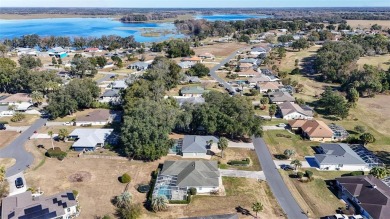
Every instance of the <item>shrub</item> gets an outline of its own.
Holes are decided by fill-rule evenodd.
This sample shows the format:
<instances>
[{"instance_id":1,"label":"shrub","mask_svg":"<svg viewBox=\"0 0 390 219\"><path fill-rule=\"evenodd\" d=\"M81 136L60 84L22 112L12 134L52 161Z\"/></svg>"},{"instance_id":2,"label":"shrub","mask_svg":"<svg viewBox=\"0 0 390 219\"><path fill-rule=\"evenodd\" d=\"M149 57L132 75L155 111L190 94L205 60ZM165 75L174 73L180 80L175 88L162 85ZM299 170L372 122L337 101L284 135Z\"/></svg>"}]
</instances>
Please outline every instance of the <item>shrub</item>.
<instances>
[{"instance_id":1,"label":"shrub","mask_svg":"<svg viewBox=\"0 0 390 219\"><path fill-rule=\"evenodd\" d=\"M245 166L249 165L250 161L249 157L244 159L240 161L241 160L231 160L227 162L228 165L237 166Z\"/></svg>"},{"instance_id":2,"label":"shrub","mask_svg":"<svg viewBox=\"0 0 390 219\"><path fill-rule=\"evenodd\" d=\"M298 178L302 178L304 175L304 173L302 172L298 172L297 174Z\"/></svg>"},{"instance_id":3,"label":"shrub","mask_svg":"<svg viewBox=\"0 0 390 219\"><path fill-rule=\"evenodd\" d=\"M312 178L313 174L313 172L309 170L306 170L305 172L305 176L309 178L310 180Z\"/></svg>"},{"instance_id":4,"label":"shrub","mask_svg":"<svg viewBox=\"0 0 390 219\"><path fill-rule=\"evenodd\" d=\"M213 195L219 195L219 190L218 189L210 191L210 194Z\"/></svg>"},{"instance_id":5,"label":"shrub","mask_svg":"<svg viewBox=\"0 0 390 219\"><path fill-rule=\"evenodd\" d=\"M78 191L76 190L74 190L72 191L75 198L77 198L78 195Z\"/></svg>"},{"instance_id":6,"label":"shrub","mask_svg":"<svg viewBox=\"0 0 390 219\"><path fill-rule=\"evenodd\" d=\"M291 135L281 134L283 133L278 133L277 132L276 137L292 138L291 137Z\"/></svg>"},{"instance_id":7,"label":"shrub","mask_svg":"<svg viewBox=\"0 0 390 219\"><path fill-rule=\"evenodd\" d=\"M112 218L108 215L105 215L105 217L104 215L102 219L110 219Z\"/></svg>"},{"instance_id":8,"label":"shrub","mask_svg":"<svg viewBox=\"0 0 390 219\"><path fill-rule=\"evenodd\" d=\"M60 151L62 150L58 147L53 148L55 149L51 148L46 151L45 155L51 158L56 158L60 160L63 160L67 155L67 153L63 151Z\"/></svg>"},{"instance_id":9,"label":"shrub","mask_svg":"<svg viewBox=\"0 0 390 219\"><path fill-rule=\"evenodd\" d=\"M120 179L121 183L130 183L131 179L131 177L126 173L124 173L121 177Z\"/></svg>"},{"instance_id":10,"label":"shrub","mask_svg":"<svg viewBox=\"0 0 390 219\"><path fill-rule=\"evenodd\" d=\"M364 175L364 171L354 171L349 174L351 176L359 176Z\"/></svg>"},{"instance_id":11,"label":"shrub","mask_svg":"<svg viewBox=\"0 0 390 219\"><path fill-rule=\"evenodd\" d=\"M193 187L192 186L189 190L189 194L192 195L196 195L197 193L197 189Z\"/></svg>"},{"instance_id":12,"label":"shrub","mask_svg":"<svg viewBox=\"0 0 390 219\"><path fill-rule=\"evenodd\" d=\"M152 175L152 178L150 182L150 189L147 196L147 199L150 203L152 200L153 191L154 189L157 177L159 173L160 169L157 168L156 170L152 172L151 177Z\"/></svg>"},{"instance_id":13,"label":"shrub","mask_svg":"<svg viewBox=\"0 0 390 219\"><path fill-rule=\"evenodd\" d=\"M14 122L19 122L23 120L24 118L25 120L25 115L20 113L16 113L12 116L11 121Z\"/></svg>"}]
</instances>

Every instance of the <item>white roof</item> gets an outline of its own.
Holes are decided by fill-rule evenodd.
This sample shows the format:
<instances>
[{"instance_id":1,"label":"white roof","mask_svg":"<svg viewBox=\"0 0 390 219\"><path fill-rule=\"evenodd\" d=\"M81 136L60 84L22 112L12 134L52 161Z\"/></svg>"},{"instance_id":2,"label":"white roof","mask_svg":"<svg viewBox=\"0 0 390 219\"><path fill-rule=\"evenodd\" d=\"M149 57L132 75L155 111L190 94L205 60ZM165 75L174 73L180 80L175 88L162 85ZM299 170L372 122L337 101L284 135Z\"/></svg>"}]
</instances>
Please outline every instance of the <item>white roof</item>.
<instances>
[{"instance_id":1,"label":"white roof","mask_svg":"<svg viewBox=\"0 0 390 219\"><path fill-rule=\"evenodd\" d=\"M89 147L93 148L98 144L104 144L104 143L107 138L113 131L113 129L76 129L68 136L78 136L78 140L73 143L72 147Z\"/></svg>"}]
</instances>

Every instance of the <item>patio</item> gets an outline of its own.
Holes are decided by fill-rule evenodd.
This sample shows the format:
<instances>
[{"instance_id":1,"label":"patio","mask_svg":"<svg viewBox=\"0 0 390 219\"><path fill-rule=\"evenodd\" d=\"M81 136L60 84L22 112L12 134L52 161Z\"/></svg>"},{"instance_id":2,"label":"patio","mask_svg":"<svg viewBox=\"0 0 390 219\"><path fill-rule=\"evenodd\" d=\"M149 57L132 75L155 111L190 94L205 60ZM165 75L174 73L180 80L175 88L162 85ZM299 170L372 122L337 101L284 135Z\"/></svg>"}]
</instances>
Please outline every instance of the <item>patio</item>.
<instances>
[{"instance_id":1,"label":"patio","mask_svg":"<svg viewBox=\"0 0 390 219\"><path fill-rule=\"evenodd\" d=\"M356 145L350 145L351 149L357 153L368 165L369 163L369 167L382 166L384 165L382 161L370 151L363 146L358 144L354 144Z\"/></svg>"}]
</instances>

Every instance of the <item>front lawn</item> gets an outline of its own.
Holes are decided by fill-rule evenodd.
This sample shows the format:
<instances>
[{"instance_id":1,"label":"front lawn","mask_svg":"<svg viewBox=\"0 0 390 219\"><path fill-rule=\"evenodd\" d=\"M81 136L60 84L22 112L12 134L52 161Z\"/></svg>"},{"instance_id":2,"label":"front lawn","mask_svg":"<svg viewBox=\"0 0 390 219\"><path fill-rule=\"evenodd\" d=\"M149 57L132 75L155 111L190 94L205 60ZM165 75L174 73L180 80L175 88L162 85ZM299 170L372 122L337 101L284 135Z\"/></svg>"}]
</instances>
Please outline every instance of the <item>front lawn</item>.
<instances>
[{"instance_id":1,"label":"front lawn","mask_svg":"<svg viewBox=\"0 0 390 219\"><path fill-rule=\"evenodd\" d=\"M242 170L255 171L259 171L262 169L261 168L256 152L253 150L248 149L244 148L227 148L224 152L224 158L221 158L220 154L219 152L217 156L212 157L213 160L217 160L221 163L219 165L221 169L233 169ZM247 158L251 159L250 160L250 162L249 166L232 166L227 164L229 161L234 160L243 160Z\"/></svg>"}]
</instances>

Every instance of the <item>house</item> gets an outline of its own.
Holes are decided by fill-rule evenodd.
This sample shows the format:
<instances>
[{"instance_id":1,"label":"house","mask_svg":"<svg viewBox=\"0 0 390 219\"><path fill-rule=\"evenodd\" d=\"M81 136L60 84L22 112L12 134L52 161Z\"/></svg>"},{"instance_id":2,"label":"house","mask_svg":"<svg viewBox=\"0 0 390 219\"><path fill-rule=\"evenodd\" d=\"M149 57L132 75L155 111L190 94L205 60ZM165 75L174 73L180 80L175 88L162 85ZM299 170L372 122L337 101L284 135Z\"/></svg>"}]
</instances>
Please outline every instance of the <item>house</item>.
<instances>
[{"instance_id":1,"label":"house","mask_svg":"<svg viewBox=\"0 0 390 219\"><path fill-rule=\"evenodd\" d=\"M101 52L103 51L98 48L87 48L83 51L86 52Z\"/></svg>"},{"instance_id":2,"label":"house","mask_svg":"<svg viewBox=\"0 0 390 219\"><path fill-rule=\"evenodd\" d=\"M48 51L49 56L55 56L57 58L63 58L67 57L67 53L65 49L61 47L55 47L49 50Z\"/></svg>"},{"instance_id":3,"label":"house","mask_svg":"<svg viewBox=\"0 0 390 219\"><path fill-rule=\"evenodd\" d=\"M107 62L106 65L103 66L102 69L111 68L115 67L114 66L114 62Z\"/></svg>"},{"instance_id":4,"label":"house","mask_svg":"<svg viewBox=\"0 0 390 219\"><path fill-rule=\"evenodd\" d=\"M203 53L197 56L203 59L210 59L214 60L215 58L215 56L213 54L207 52Z\"/></svg>"},{"instance_id":5,"label":"house","mask_svg":"<svg viewBox=\"0 0 390 219\"><path fill-rule=\"evenodd\" d=\"M205 99L202 97L191 97L177 96L173 96L174 99L178 102L179 106L181 106L186 103L195 104L201 104L205 103Z\"/></svg>"},{"instance_id":6,"label":"house","mask_svg":"<svg viewBox=\"0 0 390 219\"><path fill-rule=\"evenodd\" d=\"M350 176L340 177L335 179L335 187L339 190L338 197L342 199L347 202L349 206L355 210L355 214L360 214L366 219L388 219L390 216L390 187L388 186L380 180L371 175L365 175L361 176Z\"/></svg>"},{"instance_id":7,"label":"house","mask_svg":"<svg viewBox=\"0 0 390 219\"><path fill-rule=\"evenodd\" d=\"M317 120L291 120L288 122L291 129L292 130L296 131L300 131L303 137L305 137L312 141L317 141L321 142L332 141L333 139L333 132L324 122Z\"/></svg>"},{"instance_id":8,"label":"house","mask_svg":"<svg viewBox=\"0 0 390 219\"><path fill-rule=\"evenodd\" d=\"M12 115L14 115L14 111L9 109L9 106L7 105L0 105L0 117L14 116Z\"/></svg>"},{"instance_id":9,"label":"house","mask_svg":"<svg viewBox=\"0 0 390 219\"><path fill-rule=\"evenodd\" d=\"M270 100L270 103L276 104L280 104L286 102L295 102L295 98L290 95L289 93L285 92L271 92L267 94Z\"/></svg>"},{"instance_id":10,"label":"house","mask_svg":"<svg viewBox=\"0 0 390 219\"><path fill-rule=\"evenodd\" d=\"M191 57L185 57L181 59L182 62L186 62L187 61L191 62L200 63L202 62L202 59L199 57L193 56Z\"/></svg>"},{"instance_id":11,"label":"house","mask_svg":"<svg viewBox=\"0 0 390 219\"><path fill-rule=\"evenodd\" d=\"M75 121L75 125L78 126L89 126L102 125L106 125L112 122L112 115L110 114L110 110L106 109L97 109L93 110L86 115L81 116L77 116Z\"/></svg>"},{"instance_id":12,"label":"house","mask_svg":"<svg viewBox=\"0 0 390 219\"><path fill-rule=\"evenodd\" d=\"M348 144L340 143L333 143L327 144L321 143L317 149L317 153L314 155L315 161L318 165L319 169L324 170L330 170L351 171L368 171L371 169L367 163L353 150L351 148Z\"/></svg>"},{"instance_id":13,"label":"house","mask_svg":"<svg viewBox=\"0 0 390 219\"><path fill-rule=\"evenodd\" d=\"M267 49L262 47L255 47L251 49L250 54L253 55L257 55L257 56L261 54L265 54L267 53Z\"/></svg>"},{"instance_id":14,"label":"house","mask_svg":"<svg viewBox=\"0 0 390 219\"><path fill-rule=\"evenodd\" d=\"M331 130L332 130L334 134L333 135L333 140L337 141L341 141L346 140L349 136L349 134L347 130L341 126L338 125L334 123L332 123L328 125Z\"/></svg>"},{"instance_id":15,"label":"house","mask_svg":"<svg viewBox=\"0 0 390 219\"><path fill-rule=\"evenodd\" d=\"M238 65L240 71L245 71L251 69L253 69L253 64L249 63L239 63L239 67Z\"/></svg>"},{"instance_id":16,"label":"house","mask_svg":"<svg viewBox=\"0 0 390 219\"><path fill-rule=\"evenodd\" d=\"M259 89L260 93L267 93L268 91L273 92L274 92L278 91L281 86L284 86L281 83L277 82L272 82L268 81L270 82L262 82L257 84L257 86Z\"/></svg>"},{"instance_id":17,"label":"house","mask_svg":"<svg viewBox=\"0 0 390 219\"><path fill-rule=\"evenodd\" d=\"M150 64L145 62L136 62L132 64L131 64L126 68L131 69L136 69L138 71L142 71L147 70L150 66Z\"/></svg>"},{"instance_id":18,"label":"house","mask_svg":"<svg viewBox=\"0 0 390 219\"><path fill-rule=\"evenodd\" d=\"M8 95L0 97L0 104L3 105L7 105L13 108L13 110L18 111L24 111L28 110L32 105L33 107L32 98L28 95L30 94L22 93L15 93L17 94Z\"/></svg>"},{"instance_id":19,"label":"house","mask_svg":"<svg viewBox=\"0 0 390 219\"><path fill-rule=\"evenodd\" d=\"M260 73L254 70L252 69L254 68L250 68L250 69L243 71L235 72L235 74L236 74L240 77L256 77L260 76Z\"/></svg>"},{"instance_id":20,"label":"house","mask_svg":"<svg viewBox=\"0 0 390 219\"><path fill-rule=\"evenodd\" d=\"M165 161L162 169L157 178L152 197L164 195L170 200L186 200L188 191L191 187L197 189L197 194L208 194L214 191L218 191L220 186L221 178L218 166L217 161L193 160L178 160L176 161Z\"/></svg>"},{"instance_id":21,"label":"house","mask_svg":"<svg viewBox=\"0 0 390 219\"><path fill-rule=\"evenodd\" d=\"M247 80L247 83L248 81L249 85L254 86L258 86L259 83L268 82L272 82L277 81L280 79L276 80L272 80L274 79L272 78L271 77L264 74L261 74L255 77L253 77Z\"/></svg>"},{"instance_id":22,"label":"house","mask_svg":"<svg viewBox=\"0 0 390 219\"><path fill-rule=\"evenodd\" d=\"M118 81L113 81L111 84L111 88L115 90L119 90L126 89L128 86L125 80L116 80Z\"/></svg>"},{"instance_id":23,"label":"house","mask_svg":"<svg viewBox=\"0 0 390 219\"><path fill-rule=\"evenodd\" d=\"M73 140L75 141L72 146L73 149L77 151L92 151L96 149L96 147L104 147L105 143L109 142L109 140L113 131L113 129L88 129L82 128L84 129L75 129L68 137L69 140Z\"/></svg>"},{"instance_id":24,"label":"house","mask_svg":"<svg viewBox=\"0 0 390 219\"><path fill-rule=\"evenodd\" d=\"M290 85L284 85L278 88L280 89L277 91L283 92L287 92L291 94L294 94L295 92L295 88Z\"/></svg>"},{"instance_id":25,"label":"house","mask_svg":"<svg viewBox=\"0 0 390 219\"><path fill-rule=\"evenodd\" d=\"M180 89L180 95L186 97L198 97L202 96L202 94L207 92L209 92L202 87L198 86L188 86Z\"/></svg>"},{"instance_id":26,"label":"house","mask_svg":"<svg viewBox=\"0 0 390 219\"><path fill-rule=\"evenodd\" d=\"M239 64L246 63L248 63L254 65L259 65L259 60L254 58L247 58L239 60Z\"/></svg>"},{"instance_id":27,"label":"house","mask_svg":"<svg viewBox=\"0 0 390 219\"><path fill-rule=\"evenodd\" d=\"M281 116L283 119L290 120L297 119L308 120L313 119L313 112L311 108L307 106L301 106L295 103L289 102L285 102L278 105L278 112Z\"/></svg>"},{"instance_id":28,"label":"house","mask_svg":"<svg viewBox=\"0 0 390 219\"><path fill-rule=\"evenodd\" d=\"M205 158L212 144L216 143L219 141L217 137L212 136L208 136L190 135L185 135L183 139L181 152L182 150L182 156L186 158L195 158L193 157L200 158Z\"/></svg>"},{"instance_id":29,"label":"house","mask_svg":"<svg viewBox=\"0 0 390 219\"><path fill-rule=\"evenodd\" d=\"M238 214L225 214L221 215L217 215L201 216L196 217L180 218L183 219L239 219Z\"/></svg>"},{"instance_id":30,"label":"house","mask_svg":"<svg viewBox=\"0 0 390 219\"><path fill-rule=\"evenodd\" d=\"M201 81L199 77L197 76L191 76L185 75L184 80L181 82L188 83L201 83Z\"/></svg>"},{"instance_id":31,"label":"house","mask_svg":"<svg viewBox=\"0 0 390 219\"><path fill-rule=\"evenodd\" d=\"M178 64L182 69L188 69L195 65L196 63L192 61L183 61Z\"/></svg>"},{"instance_id":32,"label":"house","mask_svg":"<svg viewBox=\"0 0 390 219\"><path fill-rule=\"evenodd\" d=\"M78 203L72 191L68 191L49 196L33 196L31 192L27 190L27 192L22 193L4 198L2 201L1 219L31 219L35 218L56 219L65 219L77 217L79 213L78 210Z\"/></svg>"},{"instance_id":33,"label":"house","mask_svg":"<svg viewBox=\"0 0 390 219\"><path fill-rule=\"evenodd\" d=\"M19 47L15 49L15 51L18 56L25 55L37 56L39 52L35 49L31 48L23 48Z\"/></svg>"},{"instance_id":34,"label":"house","mask_svg":"<svg viewBox=\"0 0 390 219\"><path fill-rule=\"evenodd\" d=\"M121 100L120 91L116 89L109 89L111 90L107 90L100 96L99 101L101 103L109 103L115 105L120 104L121 102Z\"/></svg>"}]
</instances>

